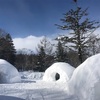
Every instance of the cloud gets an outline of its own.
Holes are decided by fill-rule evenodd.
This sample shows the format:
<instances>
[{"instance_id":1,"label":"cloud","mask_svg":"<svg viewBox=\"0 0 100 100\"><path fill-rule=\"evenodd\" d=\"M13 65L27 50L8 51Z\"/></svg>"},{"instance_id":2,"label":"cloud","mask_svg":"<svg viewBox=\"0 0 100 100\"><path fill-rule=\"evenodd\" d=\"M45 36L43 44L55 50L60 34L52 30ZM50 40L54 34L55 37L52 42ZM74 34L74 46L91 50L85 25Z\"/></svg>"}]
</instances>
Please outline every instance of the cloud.
<instances>
[{"instance_id":1,"label":"cloud","mask_svg":"<svg viewBox=\"0 0 100 100\"><path fill-rule=\"evenodd\" d=\"M24 38L14 38L13 41L14 45L16 50L20 50L21 49L22 50L27 49L33 51L35 54L37 52L36 47L37 49L38 44L40 44L40 41L45 37L43 36L38 37L31 35L29 36L28 36ZM55 41L51 38L46 37L49 42L50 40L50 43L55 44Z\"/></svg>"},{"instance_id":2,"label":"cloud","mask_svg":"<svg viewBox=\"0 0 100 100\"><path fill-rule=\"evenodd\" d=\"M13 41L15 48L15 49L19 50L17 49L23 49L24 48L32 50L32 51L36 51L37 46L40 42L40 40L42 40L44 36L38 37L36 37L31 35L29 36L28 36L24 38L14 38Z\"/></svg>"}]
</instances>

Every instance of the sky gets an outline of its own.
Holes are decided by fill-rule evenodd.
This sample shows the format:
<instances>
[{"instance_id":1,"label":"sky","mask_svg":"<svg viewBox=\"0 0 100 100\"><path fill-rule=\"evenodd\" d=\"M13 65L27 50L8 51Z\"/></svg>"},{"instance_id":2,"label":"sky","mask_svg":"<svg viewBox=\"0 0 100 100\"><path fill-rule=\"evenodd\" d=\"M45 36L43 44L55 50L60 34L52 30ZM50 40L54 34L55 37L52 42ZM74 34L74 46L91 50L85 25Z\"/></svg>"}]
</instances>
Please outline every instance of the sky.
<instances>
[{"instance_id":1,"label":"sky","mask_svg":"<svg viewBox=\"0 0 100 100\"><path fill-rule=\"evenodd\" d=\"M59 29L54 25L57 24L62 24L60 20L60 19L64 17L63 14L70 10L72 8L76 6L73 0L0 0L0 28L4 29L6 32L10 33L13 39L20 38L27 38L31 36L35 36L37 38L42 36L53 37L59 34L63 34L66 32ZM100 0L78 0L78 5L84 7L82 8L86 8L89 7L88 12L89 12L89 16L92 20L96 20L99 21L100 19Z\"/></svg>"}]
</instances>

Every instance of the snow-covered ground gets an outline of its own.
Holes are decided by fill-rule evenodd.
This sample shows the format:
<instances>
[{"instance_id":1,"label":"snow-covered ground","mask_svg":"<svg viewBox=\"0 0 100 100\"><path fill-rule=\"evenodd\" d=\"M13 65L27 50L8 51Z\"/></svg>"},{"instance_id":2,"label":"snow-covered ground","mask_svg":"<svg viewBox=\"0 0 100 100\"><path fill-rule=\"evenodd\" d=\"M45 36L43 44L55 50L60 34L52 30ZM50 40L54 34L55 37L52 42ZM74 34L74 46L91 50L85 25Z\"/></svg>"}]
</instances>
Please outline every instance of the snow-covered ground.
<instances>
[{"instance_id":1,"label":"snow-covered ground","mask_svg":"<svg viewBox=\"0 0 100 100\"><path fill-rule=\"evenodd\" d=\"M44 73L34 72L29 71L27 72L20 72L21 78L22 78L22 82L20 83L4 84L0 84L0 100L76 100L73 98L75 97L71 97L71 99L70 98L68 95L67 97L66 84L63 83L49 82L42 81L42 78Z\"/></svg>"},{"instance_id":2,"label":"snow-covered ground","mask_svg":"<svg viewBox=\"0 0 100 100\"><path fill-rule=\"evenodd\" d=\"M15 66L12 66L8 64L10 63L3 61L3 63L2 64L2 59L0 63L1 71L1 72L0 81L3 80L7 80L7 76L11 80L14 75L10 73L13 71L17 73L16 76L20 76L21 77L21 81L17 81L15 84L15 81L8 82L8 81L4 84L5 83L0 84L0 100L100 100L100 54L96 55L95 55L89 58L80 65L75 69L73 69L69 64L58 62L60 63L56 63L50 66L50 68L44 73L28 71L24 72L20 72L18 73L15 68L11 68ZM56 80L56 73L58 73L60 75L58 80ZM6 65L9 65L11 69L11 71L8 69ZM1 76L4 75L6 76L3 79ZM1 64L4 68L3 70L1 66ZM9 73L7 73L6 75L7 69ZM67 81L63 81L63 79L65 80ZM67 66L67 70L66 68ZM50 81L49 79L50 77ZM53 82L52 80L53 78ZM15 70L12 70L13 69ZM3 71L3 74L2 73Z\"/></svg>"},{"instance_id":3,"label":"snow-covered ground","mask_svg":"<svg viewBox=\"0 0 100 100\"><path fill-rule=\"evenodd\" d=\"M42 72L25 71L23 72L19 72L19 74L21 78L21 82L0 84L0 100L67 100L65 99L70 100L75 100L75 98L76 97L72 96L71 97L67 95L66 87L67 87L66 83L62 82L56 82L56 79L54 82L44 81L43 80L44 73ZM57 65L59 66L64 65L61 67L65 67L66 64L67 66L70 70L69 74L70 73L71 73L72 68L70 69L69 67L71 66L68 64L63 63L59 63L57 64L57 63L52 66L56 67ZM9 69L9 66L3 70L1 71L5 72L5 70ZM9 63L5 61L5 64L3 65L7 64L9 65ZM60 69L58 69L58 72L55 67L54 71L55 69L58 73ZM9 72L7 73L12 73L8 70ZM59 73L62 74L64 73L61 73L62 71ZM67 68L65 68L63 69L62 70L65 71L63 70ZM1 63L0 63L1 65L3 64ZM64 77L66 76L67 78L66 74Z\"/></svg>"}]
</instances>

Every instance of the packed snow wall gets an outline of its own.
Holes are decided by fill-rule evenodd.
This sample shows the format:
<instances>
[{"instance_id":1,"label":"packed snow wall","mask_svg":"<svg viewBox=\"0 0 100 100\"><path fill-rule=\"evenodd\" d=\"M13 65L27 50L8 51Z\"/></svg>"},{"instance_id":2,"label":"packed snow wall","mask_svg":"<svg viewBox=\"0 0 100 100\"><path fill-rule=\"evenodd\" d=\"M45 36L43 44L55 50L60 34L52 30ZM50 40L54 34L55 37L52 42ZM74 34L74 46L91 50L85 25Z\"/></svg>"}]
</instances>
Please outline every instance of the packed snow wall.
<instances>
[{"instance_id":1,"label":"packed snow wall","mask_svg":"<svg viewBox=\"0 0 100 100\"><path fill-rule=\"evenodd\" d=\"M96 54L98 55L95 55L89 58L76 68L73 73L72 77L69 82L69 92L72 96L73 94L78 95L76 96L80 99L78 100L100 100L100 54Z\"/></svg>"},{"instance_id":2,"label":"packed snow wall","mask_svg":"<svg viewBox=\"0 0 100 100\"><path fill-rule=\"evenodd\" d=\"M55 81L60 82L64 82L68 81L71 77L74 70L74 69L75 68L70 65L66 63L62 62L59 62L55 63L48 68L45 72L43 78L44 81L50 82L51 80L51 82Z\"/></svg>"},{"instance_id":3,"label":"packed snow wall","mask_svg":"<svg viewBox=\"0 0 100 100\"><path fill-rule=\"evenodd\" d=\"M1 59L0 60L0 83L7 83L20 82L21 80L20 76L16 68L5 60Z\"/></svg>"}]
</instances>

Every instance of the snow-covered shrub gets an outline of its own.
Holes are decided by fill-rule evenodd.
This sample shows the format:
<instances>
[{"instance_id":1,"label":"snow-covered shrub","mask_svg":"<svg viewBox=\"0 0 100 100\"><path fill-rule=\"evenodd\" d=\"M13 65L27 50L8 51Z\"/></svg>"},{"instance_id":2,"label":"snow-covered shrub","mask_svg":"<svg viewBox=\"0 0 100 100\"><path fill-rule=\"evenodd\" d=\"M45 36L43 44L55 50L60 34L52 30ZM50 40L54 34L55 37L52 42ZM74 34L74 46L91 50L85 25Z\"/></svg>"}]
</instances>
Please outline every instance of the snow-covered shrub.
<instances>
[{"instance_id":1,"label":"snow-covered shrub","mask_svg":"<svg viewBox=\"0 0 100 100\"><path fill-rule=\"evenodd\" d=\"M49 81L47 82L52 81L50 82L55 81L59 81L64 82L68 81L71 77L72 74L74 70L74 68L70 65L66 63L62 62L58 62L56 63L55 63L48 68L45 72L43 78L44 81Z\"/></svg>"},{"instance_id":2,"label":"snow-covered shrub","mask_svg":"<svg viewBox=\"0 0 100 100\"><path fill-rule=\"evenodd\" d=\"M2 59L0 59L0 83L7 83L20 82L21 80L20 76L16 68L12 65L6 61Z\"/></svg>"},{"instance_id":3,"label":"snow-covered shrub","mask_svg":"<svg viewBox=\"0 0 100 100\"><path fill-rule=\"evenodd\" d=\"M100 54L96 54L98 55L95 55L89 58L75 69L71 78L69 82L69 92L73 94L71 95L76 94L78 96L79 100L100 100Z\"/></svg>"}]
</instances>

